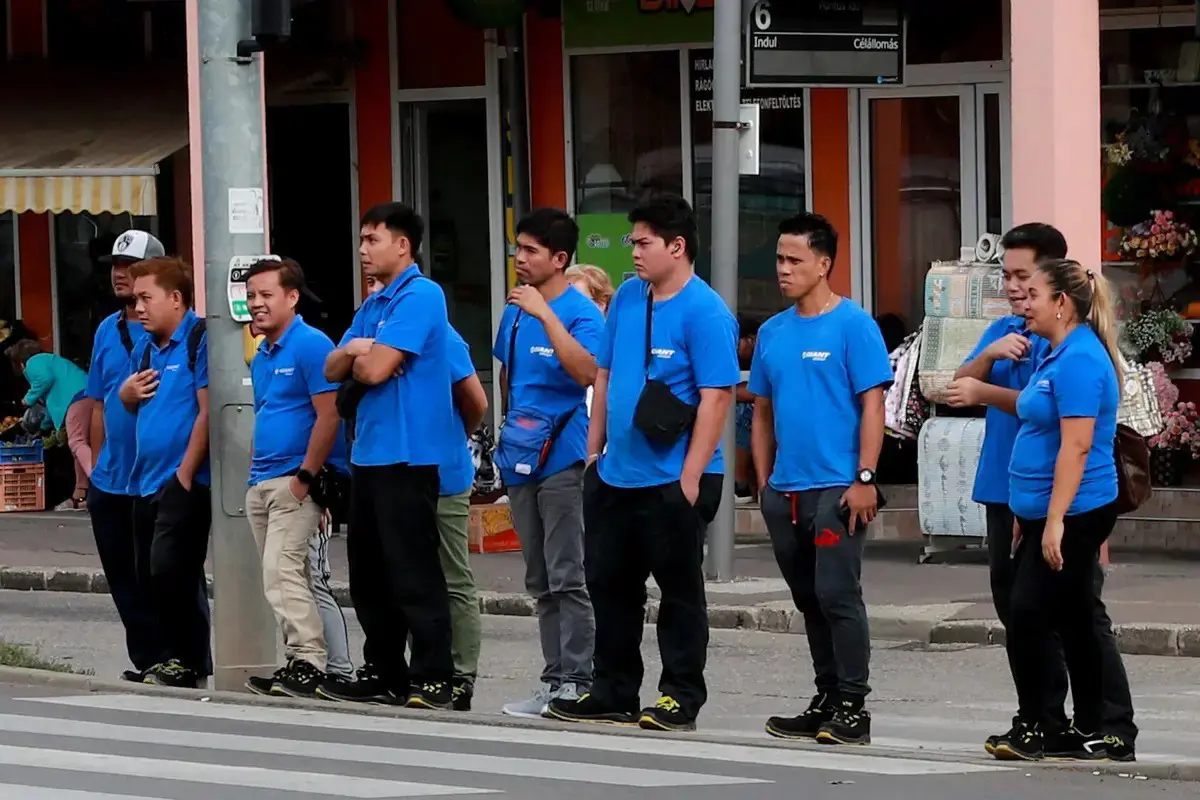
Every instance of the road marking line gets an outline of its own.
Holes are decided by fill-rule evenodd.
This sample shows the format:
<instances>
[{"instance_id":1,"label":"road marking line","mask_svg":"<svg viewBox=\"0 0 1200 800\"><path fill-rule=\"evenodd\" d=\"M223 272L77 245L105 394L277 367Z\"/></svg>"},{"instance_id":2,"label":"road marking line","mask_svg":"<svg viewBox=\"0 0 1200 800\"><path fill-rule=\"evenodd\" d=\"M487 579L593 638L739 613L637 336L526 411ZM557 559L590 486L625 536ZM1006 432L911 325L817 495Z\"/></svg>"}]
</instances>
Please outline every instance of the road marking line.
<instances>
[{"instance_id":1,"label":"road marking line","mask_svg":"<svg viewBox=\"0 0 1200 800\"><path fill-rule=\"evenodd\" d=\"M22 698L29 702L113 711L185 715L189 717L274 725L290 725L346 731L369 732L556 748L569 748L636 755L728 762L743 765L770 766L898 776L956 774L1008 771L1008 767L958 762L924 760L859 753L784 749L680 739L658 739L647 736L632 736L428 721L409 718L391 718L311 710L246 706L141 695L86 695L82 696Z\"/></svg>"},{"instance_id":2,"label":"road marking line","mask_svg":"<svg viewBox=\"0 0 1200 800\"><path fill-rule=\"evenodd\" d=\"M0 745L0 765L155 779L163 781L183 781L233 787L302 792L305 796L320 795L342 798L400 798L495 793L495 790L361 778L352 776L205 763L5 745Z\"/></svg>"},{"instance_id":3,"label":"road marking line","mask_svg":"<svg viewBox=\"0 0 1200 800\"><path fill-rule=\"evenodd\" d=\"M180 747L203 750L229 751L392 766L435 769L503 776L570 781L615 786L668 787L730 785L771 782L747 778L535 759L517 758L352 744L121 725L47 717L34 717L0 714L0 732L69 737Z\"/></svg>"},{"instance_id":4,"label":"road marking line","mask_svg":"<svg viewBox=\"0 0 1200 800\"><path fill-rule=\"evenodd\" d=\"M161 798L79 790L64 789L12 784L0 784L0 796L16 798L23 800L161 800Z\"/></svg>"}]
</instances>

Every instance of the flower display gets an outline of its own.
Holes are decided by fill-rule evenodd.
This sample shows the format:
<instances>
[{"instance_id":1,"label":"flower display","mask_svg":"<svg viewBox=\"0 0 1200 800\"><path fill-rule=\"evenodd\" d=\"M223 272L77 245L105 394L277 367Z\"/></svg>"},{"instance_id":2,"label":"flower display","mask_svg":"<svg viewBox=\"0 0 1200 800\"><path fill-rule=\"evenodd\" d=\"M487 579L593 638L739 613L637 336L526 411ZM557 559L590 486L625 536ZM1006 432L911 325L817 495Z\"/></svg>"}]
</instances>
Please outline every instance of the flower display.
<instances>
[{"instance_id":1,"label":"flower display","mask_svg":"<svg viewBox=\"0 0 1200 800\"><path fill-rule=\"evenodd\" d=\"M1197 428L1197 424L1200 420L1200 413L1193 402L1180 402L1163 412L1164 429L1158 434L1148 439L1149 447L1162 450L1184 451L1194 458L1200 457L1200 432Z\"/></svg>"},{"instance_id":2,"label":"flower display","mask_svg":"<svg viewBox=\"0 0 1200 800\"><path fill-rule=\"evenodd\" d=\"M1123 335L1129 349L1141 363L1159 361L1162 366L1183 364L1191 355L1193 350L1192 341L1193 325L1172 309L1159 308L1144 311L1123 325Z\"/></svg>"},{"instance_id":3,"label":"flower display","mask_svg":"<svg viewBox=\"0 0 1200 800\"><path fill-rule=\"evenodd\" d=\"M1200 243L1196 233L1190 226L1176 219L1173 212L1157 210L1151 213L1151 218L1134 226L1125 233L1120 244L1120 251L1123 256L1135 261L1156 260L1178 260L1195 252Z\"/></svg>"},{"instance_id":4,"label":"flower display","mask_svg":"<svg viewBox=\"0 0 1200 800\"><path fill-rule=\"evenodd\" d=\"M1163 364L1156 362L1151 362L1145 366L1151 373L1157 401L1158 409L1167 409L1174 408L1179 398L1179 389L1168 376Z\"/></svg>"}]
</instances>

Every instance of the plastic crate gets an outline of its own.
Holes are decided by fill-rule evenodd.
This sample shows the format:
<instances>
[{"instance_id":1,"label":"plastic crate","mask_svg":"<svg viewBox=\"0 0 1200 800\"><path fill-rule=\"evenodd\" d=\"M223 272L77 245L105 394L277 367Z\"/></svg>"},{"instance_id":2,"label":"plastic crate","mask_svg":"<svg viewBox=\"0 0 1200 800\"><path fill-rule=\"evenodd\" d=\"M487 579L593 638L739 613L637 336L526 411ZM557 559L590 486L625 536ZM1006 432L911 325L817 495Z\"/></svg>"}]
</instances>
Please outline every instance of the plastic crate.
<instances>
[{"instance_id":1,"label":"plastic crate","mask_svg":"<svg viewBox=\"0 0 1200 800\"><path fill-rule=\"evenodd\" d=\"M44 451L41 439L31 444L6 444L0 445L0 465L44 463Z\"/></svg>"},{"instance_id":2,"label":"plastic crate","mask_svg":"<svg viewBox=\"0 0 1200 800\"><path fill-rule=\"evenodd\" d=\"M9 464L0 466L0 512L14 512L43 511L45 506L45 469L43 464Z\"/></svg>"}]
</instances>

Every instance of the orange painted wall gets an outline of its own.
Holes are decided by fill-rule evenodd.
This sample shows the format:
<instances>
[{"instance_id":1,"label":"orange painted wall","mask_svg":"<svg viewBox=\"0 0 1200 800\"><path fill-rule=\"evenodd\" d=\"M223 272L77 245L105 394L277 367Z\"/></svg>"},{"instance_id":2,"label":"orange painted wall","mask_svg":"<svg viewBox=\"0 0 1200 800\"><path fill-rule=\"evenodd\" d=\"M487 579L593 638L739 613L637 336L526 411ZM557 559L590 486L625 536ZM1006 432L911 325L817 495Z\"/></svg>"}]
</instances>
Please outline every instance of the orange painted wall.
<instances>
[{"instance_id":1,"label":"orange painted wall","mask_svg":"<svg viewBox=\"0 0 1200 800\"><path fill-rule=\"evenodd\" d=\"M44 53L43 45L44 41L43 30L44 17L43 0L9 0L9 9L11 24L11 34L13 57L42 57Z\"/></svg>"},{"instance_id":2,"label":"orange painted wall","mask_svg":"<svg viewBox=\"0 0 1200 800\"><path fill-rule=\"evenodd\" d=\"M847 296L851 291L850 264L854 255L850 243L850 229L849 138L848 92L844 89L815 89L810 92L812 186L813 190L812 207L814 212L824 215L839 233L839 254L829 281L834 291Z\"/></svg>"},{"instance_id":3,"label":"orange painted wall","mask_svg":"<svg viewBox=\"0 0 1200 800\"><path fill-rule=\"evenodd\" d=\"M22 320L38 337L45 349L50 350L53 344L53 317L51 279L51 247L50 224L46 214L26 212L18 215L18 236L20 247L20 271Z\"/></svg>"},{"instance_id":4,"label":"orange painted wall","mask_svg":"<svg viewBox=\"0 0 1200 800\"><path fill-rule=\"evenodd\" d=\"M388 0L356 0L354 6L355 32L366 44L365 62L355 70L357 164L360 208L363 212L375 204L393 200L392 171L392 117L388 22Z\"/></svg>"},{"instance_id":5,"label":"orange painted wall","mask_svg":"<svg viewBox=\"0 0 1200 800\"><path fill-rule=\"evenodd\" d=\"M526 44L527 100L529 107L529 152L538 156L530 160L532 205L566 208L567 200L566 174L563 44L562 19L546 19L535 12L526 15Z\"/></svg>"},{"instance_id":6,"label":"orange painted wall","mask_svg":"<svg viewBox=\"0 0 1200 800\"><path fill-rule=\"evenodd\" d=\"M482 85L486 82L484 36L483 30L469 28L456 20L444 3L427 0L393 0L399 4L397 18L398 34L398 88L403 89L416 89Z\"/></svg>"}]
</instances>

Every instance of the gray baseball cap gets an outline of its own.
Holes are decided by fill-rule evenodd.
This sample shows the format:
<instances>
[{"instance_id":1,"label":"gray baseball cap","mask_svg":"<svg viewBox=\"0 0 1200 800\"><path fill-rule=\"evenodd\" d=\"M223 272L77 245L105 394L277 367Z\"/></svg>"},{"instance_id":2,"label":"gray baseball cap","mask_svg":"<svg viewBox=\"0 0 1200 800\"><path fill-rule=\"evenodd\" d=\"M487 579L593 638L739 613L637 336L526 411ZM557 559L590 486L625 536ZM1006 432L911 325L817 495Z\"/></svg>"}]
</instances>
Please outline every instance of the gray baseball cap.
<instances>
[{"instance_id":1,"label":"gray baseball cap","mask_svg":"<svg viewBox=\"0 0 1200 800\"><path fill-rule=\"evenodd\" d=\"M164 246L157 238L145 231L131 229L119 235L114 243L111 254L100 258L101 263L111 263L116 259L126 260L134 262L167 255Z\"/></svg>"}]
</instances>

